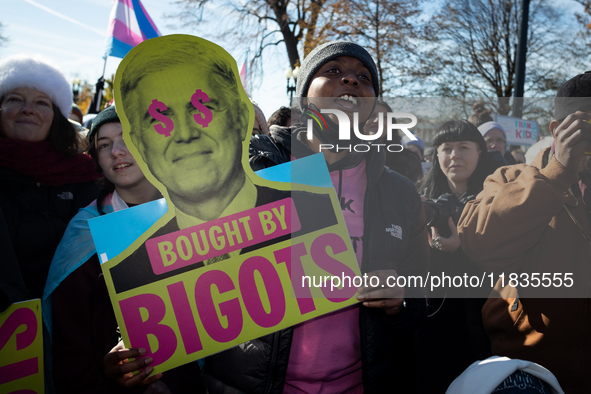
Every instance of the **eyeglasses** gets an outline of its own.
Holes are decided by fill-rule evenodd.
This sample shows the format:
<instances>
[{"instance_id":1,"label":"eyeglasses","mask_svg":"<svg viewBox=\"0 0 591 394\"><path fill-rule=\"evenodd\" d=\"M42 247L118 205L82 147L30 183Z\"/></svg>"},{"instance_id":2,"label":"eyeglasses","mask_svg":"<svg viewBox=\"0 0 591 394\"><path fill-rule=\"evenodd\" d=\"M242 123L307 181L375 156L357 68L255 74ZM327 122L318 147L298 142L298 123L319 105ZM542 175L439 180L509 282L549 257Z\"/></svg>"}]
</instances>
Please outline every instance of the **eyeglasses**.
<instances>
[{"instance_id":1,"label":"eyeglasses","mask_svg":"<svg viewBox=\"0 0 591 394\"><path fill-rule=\"evenodd\" d=\"M488 144L505 144L506 142L506 140L501 138L494 138L496 139L488 138L484 138L485 143Z\"/></svg>"}]
</instances>

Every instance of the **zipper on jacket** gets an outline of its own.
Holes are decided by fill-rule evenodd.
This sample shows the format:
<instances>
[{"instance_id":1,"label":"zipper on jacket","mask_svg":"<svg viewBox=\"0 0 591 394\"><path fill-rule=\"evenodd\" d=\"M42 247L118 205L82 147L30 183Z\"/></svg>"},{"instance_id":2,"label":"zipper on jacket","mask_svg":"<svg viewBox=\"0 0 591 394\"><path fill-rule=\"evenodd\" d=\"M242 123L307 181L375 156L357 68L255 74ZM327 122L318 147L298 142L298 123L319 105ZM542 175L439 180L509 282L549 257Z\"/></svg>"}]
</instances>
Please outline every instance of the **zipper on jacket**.
<instances>
[{"instance_id":1,"label":"zipper on jacket","mask_svg":"<svg viewBox=\"0 0 591 394\"><path fill-rule=\"evenodd\" d=\"M278 354L280 332L273 333L273 343L272 354L271 358L269 375L266 386L264 393L266 394L272 393L271 392L276 373L276 366Z\"/></svg>"}]
</instances>

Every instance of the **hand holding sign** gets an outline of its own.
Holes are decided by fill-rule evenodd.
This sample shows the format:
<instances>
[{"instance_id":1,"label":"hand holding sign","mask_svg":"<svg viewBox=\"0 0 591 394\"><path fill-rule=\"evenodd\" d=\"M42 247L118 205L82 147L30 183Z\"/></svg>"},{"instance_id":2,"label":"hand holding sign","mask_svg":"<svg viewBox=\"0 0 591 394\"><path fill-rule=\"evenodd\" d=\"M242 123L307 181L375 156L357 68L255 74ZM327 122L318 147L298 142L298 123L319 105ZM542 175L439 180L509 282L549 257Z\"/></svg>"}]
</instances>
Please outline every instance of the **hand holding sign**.
<instances>
[{"instance_id":1,"label":"hand holding sign","mask_svg":"<svg viewBox=\"0 0 591 394\"><path fill-rule=\"evenodd\" d=\"M149 385L153 383L162 377L161 373L149 376L153 371L153 367L148 365L154 360L149 357L138 358L146 353L146 349L138 348L125 349L123 342L121 340L104 358L105 372L106 376L128 389L136 386L140 384L144 386ZM133 376L133 372L141 370L143 367L145 369ZM137 358L133 361L129 361L130 358Z\"/></svg>"}]
</instances>

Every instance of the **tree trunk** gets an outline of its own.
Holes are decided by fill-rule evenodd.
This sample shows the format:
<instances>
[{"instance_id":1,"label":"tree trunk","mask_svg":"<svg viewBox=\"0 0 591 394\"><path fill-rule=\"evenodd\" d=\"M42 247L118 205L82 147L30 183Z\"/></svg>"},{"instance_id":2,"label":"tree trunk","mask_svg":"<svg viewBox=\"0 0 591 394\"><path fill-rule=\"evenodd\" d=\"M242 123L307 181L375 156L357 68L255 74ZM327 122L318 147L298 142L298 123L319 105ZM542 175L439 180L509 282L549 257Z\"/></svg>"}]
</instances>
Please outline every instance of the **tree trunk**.
<instances>
[{"instance_id":1,"label":"tree trunk","mask_svg":"<svg viewBox=\"0 0 591 394\"><path fill-rule=\"evenodd\" d=\"M317 46L317 41L315 36L316 30L316 26L320 12L326 0L313 0L310 5L309 9L310 13L309 23L307 23L307 27L304 42L304 58Z\"/></svg>"},{"instance_id":2,"label":"tree trunk","mask_svg":"<svg viewBox=\"0 0 591 394\"><path fill-rule=\"evenodd\" d=\"M271 0L267 0L267 4L271 7L279 24L279 27L283 37L291 67L293 68L300 63L297 47L298 41L292 30L290 30L289 21L289 17L287 13L287 7L288 1Z\"/></svg>"}]
</instances>

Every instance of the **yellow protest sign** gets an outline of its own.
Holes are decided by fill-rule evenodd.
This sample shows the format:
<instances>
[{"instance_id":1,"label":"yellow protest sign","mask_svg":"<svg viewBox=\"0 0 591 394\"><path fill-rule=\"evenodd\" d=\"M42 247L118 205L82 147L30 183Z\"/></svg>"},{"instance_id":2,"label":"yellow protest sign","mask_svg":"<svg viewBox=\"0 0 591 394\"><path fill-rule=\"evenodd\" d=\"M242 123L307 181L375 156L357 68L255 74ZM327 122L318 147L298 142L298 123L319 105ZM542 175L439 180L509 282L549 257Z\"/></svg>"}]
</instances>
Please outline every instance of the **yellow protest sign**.
<instances>
[{"instance_id":1,"label":"yellow protest sign","mask_svg":"<svg viewBox=\"0 0 591 394\"><path fill-rule=\"evenodd\" d=\"M125 142L148 179L163 193L168 210L154 225L117 256L96 250L103 259L102 269L126 347L145 347L156 372L161 372L356 303L354 278L361 275L334 189L268 181L254 174L248 163L248 147L254 120L254 110L241 85L234 59L219 46L197 37L173 35L145 41L133 49L120 64L115 80L115 104L123 126ZM120 215L130 222L141 207L108 215ZM114 240L120 236L112 229L105 229Z\"/></svg>"},{"instance_id":2,"label":"yellow protest sign","mask_svg":"<svg viewBox=\"0 0 591 394\"><path fill-rule=\"evenodd\" d=\"M0 394L6 394L15 392L31 394L44 394L43 351L43 344L41 322L41 303L39 299L29 301L14 303L5 311L0 314Z\"/></svg>"}]
</instances>

